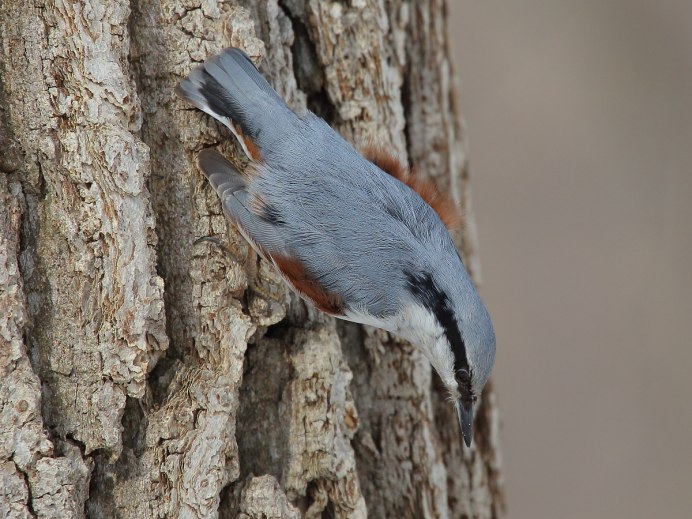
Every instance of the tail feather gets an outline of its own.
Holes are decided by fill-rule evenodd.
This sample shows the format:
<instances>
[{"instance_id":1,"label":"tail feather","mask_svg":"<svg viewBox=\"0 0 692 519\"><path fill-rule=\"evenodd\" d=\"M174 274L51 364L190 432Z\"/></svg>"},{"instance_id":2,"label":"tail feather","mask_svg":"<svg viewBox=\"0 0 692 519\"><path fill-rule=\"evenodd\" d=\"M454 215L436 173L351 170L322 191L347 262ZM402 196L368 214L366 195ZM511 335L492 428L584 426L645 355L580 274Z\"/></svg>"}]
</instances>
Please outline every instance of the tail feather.
<instances>
[{"instance_id":1,"label":"tail feather","mask_svg":"<svg viewBox=\"0 0 692 519\"><path fill-rule=\"evenodd\" d=\"M247 78L253 81L255 85L268 95L280 101L282 100L249 58L242 50L235 48L229 48L224 51L210 60L210 63L218 64L222 71L232 71L236 66L244 71ZM223 83L223 74L219 77L214 77L219 81Z\"/></svg>"},{"instance_id":2,"label":"tail feather","mask_svg":"<svg viewBox=\"0 0 692 519\"><path fill-rule=\"evenodd\" d=\"M230 48L208 60L201 66L191 72L176 88L176 93L181 97L227 126L241 142L247 154L253 143L261 149L264 145L281 136L283 123L289 122L294 115L245 54L240 49ZM243 138L248 138L253 142L247 143ZM240 131L234 125L239 125Z\"/></svg>"}]
</instances>

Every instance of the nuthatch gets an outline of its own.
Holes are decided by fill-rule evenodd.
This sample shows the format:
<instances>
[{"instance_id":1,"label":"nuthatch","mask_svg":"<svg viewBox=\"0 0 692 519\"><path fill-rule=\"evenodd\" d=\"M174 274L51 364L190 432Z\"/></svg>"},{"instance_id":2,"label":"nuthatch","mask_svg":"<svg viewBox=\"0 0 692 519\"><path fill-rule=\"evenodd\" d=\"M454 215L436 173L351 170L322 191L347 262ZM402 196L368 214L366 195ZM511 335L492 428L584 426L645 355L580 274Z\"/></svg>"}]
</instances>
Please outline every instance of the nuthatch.
<instances>
[{"instance_id":1,"label":"nuthatch","mask_svg":"<svg viewBox=\"0 0 692 519\"><path fill-rule=\"evenodd\" d=\"M435 192L431 185L411 175L394 156L372 147L362 156L323 120L309 111L300 115L290 109L240 49L230 48L205 62L178 85L175 93L227 126L237 137L250 162L243 174L215 150L207 149L199 153L198 165L220 197L225 214L262 258L274 264L291 288L322 311L335 317L384 329L416 344L430 361L453 398L464 440L469 447L472 439L473 406L488 378L494 362L495 338L491 320L462 262L445 224L452 218L453 206Z\"/></svg>"}]
</instances>

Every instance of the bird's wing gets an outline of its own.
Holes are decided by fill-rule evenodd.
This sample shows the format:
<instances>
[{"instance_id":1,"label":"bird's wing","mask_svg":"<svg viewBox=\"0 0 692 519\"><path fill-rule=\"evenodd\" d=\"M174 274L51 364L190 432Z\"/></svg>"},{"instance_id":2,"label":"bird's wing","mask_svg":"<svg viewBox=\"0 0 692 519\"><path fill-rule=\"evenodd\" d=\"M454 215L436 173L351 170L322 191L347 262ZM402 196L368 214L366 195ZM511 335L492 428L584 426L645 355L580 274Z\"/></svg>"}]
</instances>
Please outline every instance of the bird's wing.
<instances>
[{"instance_id":1,"label":"bird's wing","mask_svg":"<svg viewBox=\"0 0 692 519\"><path fill-rule=\"evenodd\" d=\"M201 170L218 193L225 213L260 255L275 265L289 284L303 297L313 303L318 309L335 316L343 315L345 308L344 302L338 294L328 291L308 270L305 263L290 252L281 231L283 223L269 204L256 193L251 193L246 178L241 175L234 166L217 151L213 149L206 149L199 154L198 163Z\"/></svg>"},{"instance_id":2,"label":"bird's wing","mask_svg":"<svg viewBox=\"0 0 692 519\"><path fill-rule=\"evenodd\" d=\"M224 212L227 216L256 247L258 253L264 256L270 251L279 252L285 250L285 241L280 235L277 228L265 214L261 212L260 205L253 201L255 197L249 193L247 179L226 159L216 149L205 149L198 155L198 163L199 167L216 191L221 201Z\"/></svg>"}]
</instances>

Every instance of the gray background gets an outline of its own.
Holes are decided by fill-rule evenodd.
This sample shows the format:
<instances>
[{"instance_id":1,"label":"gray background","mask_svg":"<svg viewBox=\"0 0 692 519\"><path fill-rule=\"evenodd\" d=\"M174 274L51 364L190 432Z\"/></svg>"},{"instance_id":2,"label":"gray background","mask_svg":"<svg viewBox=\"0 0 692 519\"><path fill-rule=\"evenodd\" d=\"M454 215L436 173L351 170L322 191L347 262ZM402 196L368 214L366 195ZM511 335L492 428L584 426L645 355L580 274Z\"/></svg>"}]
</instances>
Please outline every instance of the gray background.
<instances>
[{"instance_id":1,"label":"gray background","mask_svg":"<svg viewBox=\"0 0 692 519\"><path fill-rule=\"evenodd\" d=\"M468 126L473 194L479 231L484 296L493 315L499 342L495 375L503 421L503 453L510 518L692 518L692 240L692 2L683 0L550 0L451 0L450 27L462 109Z\"/></svg>"}]
</instances>

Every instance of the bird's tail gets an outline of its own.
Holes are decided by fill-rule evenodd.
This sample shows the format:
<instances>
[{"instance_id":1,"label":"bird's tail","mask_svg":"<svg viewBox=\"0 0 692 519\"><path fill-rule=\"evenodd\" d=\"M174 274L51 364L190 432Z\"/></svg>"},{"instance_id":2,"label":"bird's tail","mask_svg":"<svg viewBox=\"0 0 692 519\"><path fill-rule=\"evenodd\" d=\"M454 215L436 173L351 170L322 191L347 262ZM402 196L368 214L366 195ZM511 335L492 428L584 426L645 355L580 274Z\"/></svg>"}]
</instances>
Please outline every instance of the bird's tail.
<instances>
[{"instance_id":1,"label":"bird's tail","mask_svg":"<svg viewBox=\"0 0 692 519\"><path fill-rule=\"evenodd\" d=\"M244 52L236 48L230 48L209 59L201 66L193 70L174 90L179 96L229 127L238 138L248 157L259 161L262 149L281 137L296 116L287 106L257 69Z\"/></svg>"}]
</instances>

